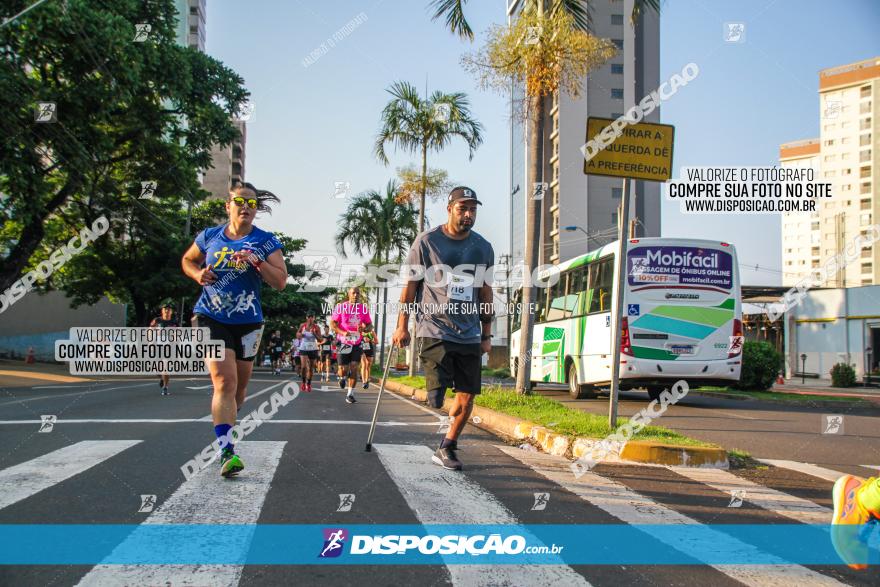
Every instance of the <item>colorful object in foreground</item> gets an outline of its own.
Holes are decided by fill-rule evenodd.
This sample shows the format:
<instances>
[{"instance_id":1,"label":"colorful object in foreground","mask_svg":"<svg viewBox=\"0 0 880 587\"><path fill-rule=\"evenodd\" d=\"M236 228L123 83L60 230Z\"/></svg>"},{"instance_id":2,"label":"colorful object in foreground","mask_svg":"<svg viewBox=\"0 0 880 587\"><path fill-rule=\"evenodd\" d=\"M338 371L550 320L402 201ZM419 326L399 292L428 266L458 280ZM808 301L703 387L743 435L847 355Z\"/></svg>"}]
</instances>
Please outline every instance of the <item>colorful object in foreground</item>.
<instances>
[{"instance_id":1,"label":"colorful object in foreground","mask_svg":"<svg viewBox=\"0 0 880 587\"><path fill-rule=\"evenodd\" d=\"M843 561L851 568L861 570L867 568L868 546L864 533L857 533L845 527L853 525L863 526L876 521L880 512L880 478L873 477L866 480L852 475L845 475L837 480L832 490L834 507L831 538L835 549Z\"/></svg>"}]
</instances>

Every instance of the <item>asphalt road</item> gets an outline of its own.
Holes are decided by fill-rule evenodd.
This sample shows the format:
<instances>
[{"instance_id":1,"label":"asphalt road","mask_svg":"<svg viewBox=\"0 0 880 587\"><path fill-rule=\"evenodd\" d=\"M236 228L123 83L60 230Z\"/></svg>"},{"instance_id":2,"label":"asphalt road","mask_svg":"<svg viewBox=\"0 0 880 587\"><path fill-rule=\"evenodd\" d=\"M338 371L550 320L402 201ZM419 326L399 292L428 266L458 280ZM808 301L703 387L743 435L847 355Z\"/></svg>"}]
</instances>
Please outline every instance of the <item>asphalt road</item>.
<instances>
[{"instance_id":1,"label":"asphalt road","mask_svg":"<svg viewBox=\"0 0 880 587\"><path fill-rule=\"evenodd\" d=\"M237 446L247 469L234 481L220 479L215 465L187 481L179 468L214 439L209 417L210 383L201 378L172 382L172 396L162 397L154 379L0 389L0 526L7 524L136 524L171 523L314 524L335 527L358 524L507 523L538 524L769 524L824 523L829 517L831 481L812 470L808 473L781 467L749 470L696 472L664 467L603 464L576 480L562 459L513 447L471 425L460 443L464 472L445 471L428 462L442 435L438 412L391 394L383 402L373 453L365 453L364 445L377 393L360 391L358 404L348 405L335 382L300 395ZM826 584L877 585L880 581L876 568L857 573L842 566L707 566L696 560L687 565L546 565L485 567L480 565L268 565L160 566L110 565L0 566L0 585L350 585L367 581L372 585L708 585ZM690 398L665 416L663 422L710 441L722 434L757 456L792 459L798 453L806 464L826 463L830 469L869 475L871 470L855 464L880 464L868 416L846 415L844 436L830 439L818 432L818 414L704 406L705 398ZM254 409L284 385L282 379L258 372L243 411ZM646 405L641 398L621 401L623 415ZM744 488L742 506L730 508L733 488ZM155 511L142 512L142 495L155 495ZM349 511L340 511L340 494L355 495ZM57 417L50 431L40 432L44 414ZM549 494L545 509L535 509L536 492ZM850 454L859 445L865 457ZM863 445L853 432L873 443Z\"/></svg>"}]
</instances>

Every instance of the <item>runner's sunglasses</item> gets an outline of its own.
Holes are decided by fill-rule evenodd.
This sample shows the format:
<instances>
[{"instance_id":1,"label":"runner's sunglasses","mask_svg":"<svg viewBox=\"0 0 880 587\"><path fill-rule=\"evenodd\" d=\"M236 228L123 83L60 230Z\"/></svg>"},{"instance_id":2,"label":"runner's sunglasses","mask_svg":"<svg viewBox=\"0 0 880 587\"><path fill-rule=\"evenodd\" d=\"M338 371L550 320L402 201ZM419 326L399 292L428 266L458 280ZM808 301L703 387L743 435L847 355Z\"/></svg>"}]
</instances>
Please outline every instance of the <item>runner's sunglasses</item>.
<instances>
[{"instance_id":1,"label":"runner's sunglasses","mask_svg":"<svg viewBox=\"0 0 880 587\"><path fill-rule=\"evenodd\" d=\"M246 199L237 195L230 200L238 206L241 207L245 206L245 204L252 209L256 209L258 205L258 199Z\"/></svg>"}]
</instances>

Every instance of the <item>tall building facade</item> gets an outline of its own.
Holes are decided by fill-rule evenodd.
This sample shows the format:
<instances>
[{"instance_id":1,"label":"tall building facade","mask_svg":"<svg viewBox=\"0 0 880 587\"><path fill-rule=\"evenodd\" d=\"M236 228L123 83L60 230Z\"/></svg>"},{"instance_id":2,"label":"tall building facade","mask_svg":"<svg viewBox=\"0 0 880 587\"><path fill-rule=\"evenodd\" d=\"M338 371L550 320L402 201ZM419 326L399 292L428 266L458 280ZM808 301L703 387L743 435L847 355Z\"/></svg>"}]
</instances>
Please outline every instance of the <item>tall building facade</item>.
<instances>
[{"instance_id":1,"label":"tall building facade","mask_svg":"<svg viewBox=\"0 0 880 587\"><path fill-rule=\"evenodd\" d=\"M580 149L585 143L588 116L618 118L659 85L659 16L651 10L643 11L635 26L629 22L634 0L600 0L589 2L593 35L613 40L618 49L617 55L604 65L591 72L583 81L579 97L574 99L561 92L547 99L545 116L543 180L548 186L543 202L539 263L556 263L591 250L616 239L617 213L622 191L621 179L585 175L583 171L584 157ZM525 252L525 205L533 190L527 175L527 128L519 111L525 95L521 87L512 86L510 137L510 251L512 263L522 262ZM631 215L637 220L636 236L660 236L660 186L658 182L634 182L636 197ZM521 0L508 0L508 18L513 21L521 9ZM644 119L649 122L659 122L659 108ZM566 231L565 226L577 226L578 230Z\"/></svg>"},{"instance_id":2,"label":"tall building facade","mask_svg":"<svg viewBox=\"0 0 880 587\"><path fill-rule=\"evenodd\" d=\"M817 181L832 183L832 198L821 201L816 212L809 215L789 213L783 216L782 238L784 285L792 285L839 252L859 234L868 235L880 216L880 201L876 174L880 160L878 152L880 126L877 104L880 99L880 57L825 69L819 72L820 135L818 139L783 144L780 148L781 165L808 165L817 170ZM850 287L880 283L880 247L874 246L862 250L858 259L837 272L827 285L835 287Z\"/></svg>"},{"instance_id":3,"label":"tall building facade","mask_svg":"<svg viewBox=\"0 0 880 587\"><path fill-rule=\"evenodd\" d=\"M205 52L206 30L206 0L176 0L178 14L180 15L178 22L177 40L180 45L188 46Z\"/></svg>"},{"instance_id":4,"label":"tall building facade","mask_svg":"<svg viewBox=\"0 0 880 587\"><path fill-rule=\"evenodd\" d=\"M243 182L245 177L245 152L247 133L246 122L234 119L233 123L239 131L239 137L227 146L214 145L211 151L212 163L213 167L206 170L203 175L202 188L211 193L211 198L223 199L227 198L231 186L237 182Z\"/></svg>"}]
</instances>

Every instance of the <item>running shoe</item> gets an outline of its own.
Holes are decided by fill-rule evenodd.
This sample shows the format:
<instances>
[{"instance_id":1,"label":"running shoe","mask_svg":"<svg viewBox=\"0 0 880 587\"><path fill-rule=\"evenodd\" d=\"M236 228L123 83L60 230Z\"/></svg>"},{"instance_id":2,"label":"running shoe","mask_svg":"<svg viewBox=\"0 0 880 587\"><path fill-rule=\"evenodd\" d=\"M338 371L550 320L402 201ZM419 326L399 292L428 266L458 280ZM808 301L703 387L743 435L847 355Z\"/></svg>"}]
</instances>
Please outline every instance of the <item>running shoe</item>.
<instances>
[{"instance_id":1,"label":"running shoe","mask_svg":"<svg viewBox=\"0 0 880 587\"><path fill-rule=\"evenodd\" d=\"M368 389L369 383L368 381L364 381L362 386L364 390L365 389Z\"/></svg>"},{"instance_id":2,"label":"running shoe","mask_svg":"<svg viewBox=\"0 0 880 587\"><path fill-rule=\"evenodd\" d=\"M438 448L432 457L432 462L439 465L448 470L462 470L462 463L457 458L455 451L455 445L444 448Z\"/></svg>"},{"instance_id":3,"label":"running shoe","mask_svg":"<svg viewBox=\"0 0 880 587\"><path fill-rule=\"evenodd\" d=\"M307 392L311 392L312 390L311 383L304 383L303 386L303 391Z\"/></svg>"},{"instance_id":4,"label":"running shoe","mask_svg":"<svg viewBox=\"0 0 880 587\"><path fill-rule=\"evenodd\" d=\"M221 455L221 476L227 478L237 475L244 467L244 466L239 456L234 453L231 449L226 448Z\"/></svg>"},{"instance_id":5,"label":"running shoe","mask_svg":"<svg viewBox=\"0 0 880 587\"><path fill-rule=\"evenodd\" d=\"M338 381L340 389L345 389L345 382L346 382L345 378L339 378Z\"/></svg>"},{"instance_id":6,"label":"running shoe","mask_svg":"<svg viewBox=\"0 0 880 587\"><path fill-rule=\"evenodd\" d=\"M349 393L346 397L346 402L350 404L356 403L357 400L355 398L353 393Z\"/></svg>"},{"instance_id":7,"label":"running shoe","mask_svg":"<svg viewBox=\"0 0 880 587\"><path fill-rule=\"evenodd\" d=\"M844 475L837 480L832 491L834 509L833 513L831 538L834 547L841 559L852 569L861 570L867 568L868 552L868 547L860 532L849 526L856 525L863 526L872 521L872 514L859 503L858 495L862 487L867 483L864 479L851 475ZM868 480L873 483L873 478Z\"/></svg>"},{"instance_id":8,"label":"running shoe","mask_svg":"<svg viewBox=\"0 0 880 587\"><path fill-rule=\"evenodd\" d=\"M167 396L171 394L170 393L167 387L163 387L163 390L162 395L163 395Z\"/></svg>"}]
</instances>

